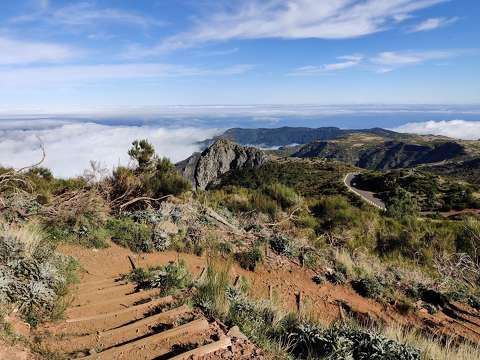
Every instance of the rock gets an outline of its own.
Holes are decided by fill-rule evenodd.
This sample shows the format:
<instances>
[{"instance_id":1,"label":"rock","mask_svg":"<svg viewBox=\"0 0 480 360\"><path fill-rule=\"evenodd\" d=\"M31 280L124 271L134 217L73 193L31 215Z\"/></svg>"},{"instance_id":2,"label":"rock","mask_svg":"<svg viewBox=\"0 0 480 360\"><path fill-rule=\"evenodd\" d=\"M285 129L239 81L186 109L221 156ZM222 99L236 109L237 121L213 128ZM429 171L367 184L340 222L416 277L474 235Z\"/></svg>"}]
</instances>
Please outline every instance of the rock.
<instances>
[{"instance_id":1,"label":"rock","mask_svg":"<svg viewBox=\"0 0 480 360\"><path fill-rule=\"evenodd\" d=\"M208 148L201 153L196 153L189 158L177 164L177 168L183 176L189 180L196 189L205 189L222 175L230 171L246 168L256 168L264 164L269 159L261 150L251 147L245 147L234 143L224 139L219 139Z\"/></svg>"},{"instance_id":2,"label":"rock","mask_svg":"<svg viewBox=\"0 0 480 360\"><path fill-rule=\"evenodd\" d=\"M228 331L227 336L236 338L245 340L249 340L248 339L240 330L238 326L234 326Z\"/></svg>"}]
</instances>

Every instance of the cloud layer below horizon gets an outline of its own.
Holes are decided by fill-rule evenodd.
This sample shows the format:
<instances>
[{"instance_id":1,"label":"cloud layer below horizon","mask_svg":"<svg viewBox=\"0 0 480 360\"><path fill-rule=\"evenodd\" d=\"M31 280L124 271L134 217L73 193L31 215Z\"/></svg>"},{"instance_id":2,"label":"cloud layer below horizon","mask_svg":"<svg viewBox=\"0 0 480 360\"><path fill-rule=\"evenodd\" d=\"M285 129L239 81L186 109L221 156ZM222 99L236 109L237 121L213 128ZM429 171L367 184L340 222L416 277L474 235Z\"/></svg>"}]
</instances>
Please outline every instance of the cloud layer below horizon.
<instances>
[{"instance_id":1,"label":"cloud layer below horizon","mask_svg":"<svg viewBox=\"0 0 480 360\"><path fill-rule=\"evenodd\" d=\"M443 121L436 121L416 122L408 123L392 129L392 130L404 133L411 133L425 135L440 135L458 139L471 140L475 140L480 139L480 121L472 121L460 120Z\"/></svg>"},{"instance_id":2,"label":"cloud layer below horizon","mask_svg":"<svg viewBox=\"0 0 480 360\"><path fill-rule=\"evenodd\" d=\"M100 162L104 167L111 169L120 164L125 165L129 163L127 152L133 140L147 138L154 146L159 155L168 157L175 162L185 159L200 148L197 142L210 137L219 131L215 129L182 128L170 129L162 127L138 126L110 126L93 123L39 121L34 128L26 129L16 121L0 123L0 165L18 168L32 164L41 158L40 139L46 149L46 159L42 165L51 169L55 176L66 177L80 175L88 168L91 160Z\"/></svg>"},{"instance_id":3,"label":"cloud layer below horizon","mask_svg":"<svg viewBox=\"0 0 480 360\"><path fill-rule=\"evenodd\" d=\"M120 122L105 124L100 122L56 119L30 120L1 120L0 125L0 165L18 168L34 163L41 157L40 140L44 144L47 156L43 165L51 169L56 176L65 177L80 175L88 168L91 160L99 161L104 167L111 169L119 164L126 165L130 162L127 153L133 139L146 138L152 142L160 156L165 156L176 162L184 159L200 149L198 142L211 137L221 132L220 122L208 120L204 125L191 123L174 128L166 126L162 123L127 124ZM473 140L480 139L480 121L462 120L409 122L390 130L408 133L440 135L461 139ZM310 127L320 127L322 123L312 122ZM270 126L279 126L273 122ZM261 125L257 120L256 125Z\"/></svg>"}]
</instances>

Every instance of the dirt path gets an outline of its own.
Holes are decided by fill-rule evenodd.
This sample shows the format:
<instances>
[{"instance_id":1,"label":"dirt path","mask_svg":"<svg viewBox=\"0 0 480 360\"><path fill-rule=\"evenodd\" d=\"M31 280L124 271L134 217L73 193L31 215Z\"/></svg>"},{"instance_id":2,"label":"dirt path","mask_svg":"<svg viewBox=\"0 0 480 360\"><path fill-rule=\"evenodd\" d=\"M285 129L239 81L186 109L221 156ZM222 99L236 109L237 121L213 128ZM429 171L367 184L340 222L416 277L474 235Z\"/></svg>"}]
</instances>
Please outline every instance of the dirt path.
<instances>
[{"instance_id":1,"label":"dirt path","mask_svg":"<svg viewBox=\"0 0 480 360\"><path fill-rule=\"evenodd\" d=\"M196 279L206 265L206 259L190 254L178 254L172 251L148 254L136 254L112 243L111 248L96 250L73 246L64 246L59 249L64 253L76 257L85 270L79 283L73 290L74 297L66 313L66 320L40 329L37 334L50 349L64 354L69 358L102 359L233 359L264 359L260 351L248 341L226 336L227 329L215 322L208 322L203 315L184 306L176 304L172 297L159 297L156 290L135 292L131 285L119 280L122 275L131 271L130 256L138 266L145 267L163 265L178 258L183 259ZM312 280L313 272L270 252L265 263L254 272L246 271L233 264L231 271L232 280L241 275L249 280L252 295L257 298L267 298L272 294L278 300L281 307L296 312L298 292L302 294L302 307L325 324L329 324L340 318L345 311L360 320L411 325L475 341L480 338L480 313L471 309L453 309L454 315L440 311L434 315L423 312L402 316L393 305L383 304L362 297L347 287L330 284L316 285Z\"/></svg>"},{"instance_id":2,"label":"dirt path","mask_svg":"<svg viewBox=\"0 0 480 360\"><path fill-rule=\"evenodd\" d=\"M58 323L46 325L34 334L41 338L44 347L69 359L79 358L91 360L148 359L193 359L214 358L220 352L222 359L264 359L255 347L248 341L226 335L226 330L215 321L210 322L200 313L185 305L179 305L172 296L160 297L157 290L136 291L132 285L121 280L121 276L131 271L130 256L140 266L161 265L175 259L175 253L160 253L137 257L128 250L112 244L109 249L95 250L72 246L63 246L61 251L78 259L85 270L81 277L81 282L72 289L73 298L65 314L66 319ZM199 274L204 262L198 258L196 262L189 258L189 264L194 274Z\"/></svg>"}]
</instances>

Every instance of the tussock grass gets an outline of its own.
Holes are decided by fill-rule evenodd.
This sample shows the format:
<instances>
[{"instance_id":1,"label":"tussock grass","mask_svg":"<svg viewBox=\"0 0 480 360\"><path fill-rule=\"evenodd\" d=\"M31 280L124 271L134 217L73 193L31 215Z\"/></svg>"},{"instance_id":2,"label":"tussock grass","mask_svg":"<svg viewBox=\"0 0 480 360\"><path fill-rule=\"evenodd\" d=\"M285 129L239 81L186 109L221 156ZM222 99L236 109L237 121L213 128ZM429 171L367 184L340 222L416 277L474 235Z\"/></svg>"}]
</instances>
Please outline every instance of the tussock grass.
<instances>
[{"instance_id":1,"label":"tussock grass","mask_svg":"<svg viewBox=\"0 0 480 360\"><path fill-rule=\"evenodd\" d=\"M444 343L437 337L426 335L418 330L406 328L400 324L392 324L383 328L382 331L385 336L399 342L408 344L421 350L422 354L422 360L465 360L480 359L480 345L464 344L456 344L454 339L447 339Z\"/></svg>"}]
</instances>

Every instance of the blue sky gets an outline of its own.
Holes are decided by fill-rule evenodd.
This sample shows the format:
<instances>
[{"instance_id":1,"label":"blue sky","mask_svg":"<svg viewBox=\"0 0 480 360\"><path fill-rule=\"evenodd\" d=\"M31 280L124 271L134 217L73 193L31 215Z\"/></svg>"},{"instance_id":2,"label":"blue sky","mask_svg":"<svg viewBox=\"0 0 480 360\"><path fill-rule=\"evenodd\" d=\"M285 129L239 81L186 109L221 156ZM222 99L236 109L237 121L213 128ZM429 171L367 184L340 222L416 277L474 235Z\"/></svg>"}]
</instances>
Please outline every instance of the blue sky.
<instances>
[{"instance_id":1,"label":"blue sky","mask_svg":"<svg viewBox=\"0 0 480 360\"><path fill-rule=\"evenodd\" d=\"M120 1L106 0L76 1L52 0L25 0L21 1L1 1L0 10L0 111L11 113L28 111L67 112L102 109L138 109L165 105L238 104L345 104L379 103L400 104L480 104L480 20L480 2L473 0L159 0Z\"/></svg>"}]
</instances>

